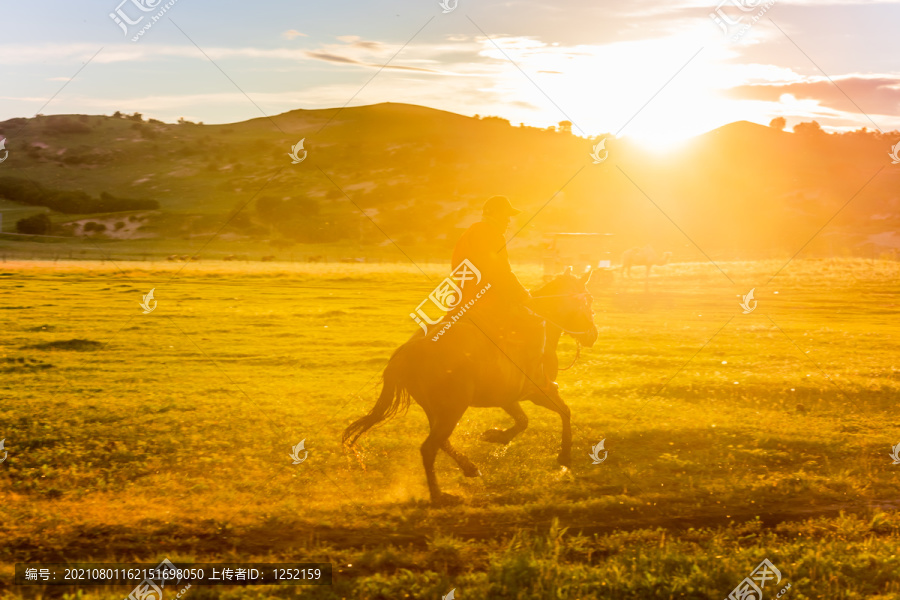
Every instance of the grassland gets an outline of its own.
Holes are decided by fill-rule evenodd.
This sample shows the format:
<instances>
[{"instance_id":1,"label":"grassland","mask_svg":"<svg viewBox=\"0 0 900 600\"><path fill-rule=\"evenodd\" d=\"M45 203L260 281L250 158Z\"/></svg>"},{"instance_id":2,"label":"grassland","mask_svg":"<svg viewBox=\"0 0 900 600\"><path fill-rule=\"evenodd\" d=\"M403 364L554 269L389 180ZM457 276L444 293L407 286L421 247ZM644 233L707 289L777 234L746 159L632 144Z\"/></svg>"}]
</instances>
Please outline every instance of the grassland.
<instances>
[{"instance_id":1,"label":"grassland","mask_svg":"<svg viewBox=\"0 0 900 600\"><path fill-rule=\"evenodd\" d=\"M890 448L899 441L897 340L900 263L885 261L796 259L767 284L784 261L720 264L734 284L710 264L673 264L657 270L646 288L639 279L593 288L600 341L560 378L561 392L572 408L575 465L568 476L557 471L558 417L526 404L531 426L506 447L478 442L480 432L509 422L497 409L472 409L464 416L452 439L480 468L484 477L466 480L445 454L438 457L438 474L446 491L463 496L462 507L430 508L418 450L428 426L418 406L363 438L359 459L339 447L340 431L372 405L387 356L416 328L407 314L434 286L415 265L9 262L0 264L0 315L5 319L0 358L0 434L10 455L0 466L0 596L13 599L41 597L122 598L129 590L110 588L11 587L13 562L242 561L329 561L335 564L335 584L319 588L192 588L187 595L199 598L294 597L332 599L437 598L456 587L456 598L724 598L760 561L769 557L791 585L784 599L900 598L900 466L891 465ZM307 462L292 466L289 451L303 438L310 453ZM603 438L610 458L593 466L587 452ZM758 309L743 315L737 302L755 286ZM152 287L159 305L143 315L138 303ZM528 286L541 282L537 268L518 269ZM569 339L561 347L561 365L570 362L575 348ZM433 282L444 275L441 265L422 266Z\"/></svg>"}]
</instances>

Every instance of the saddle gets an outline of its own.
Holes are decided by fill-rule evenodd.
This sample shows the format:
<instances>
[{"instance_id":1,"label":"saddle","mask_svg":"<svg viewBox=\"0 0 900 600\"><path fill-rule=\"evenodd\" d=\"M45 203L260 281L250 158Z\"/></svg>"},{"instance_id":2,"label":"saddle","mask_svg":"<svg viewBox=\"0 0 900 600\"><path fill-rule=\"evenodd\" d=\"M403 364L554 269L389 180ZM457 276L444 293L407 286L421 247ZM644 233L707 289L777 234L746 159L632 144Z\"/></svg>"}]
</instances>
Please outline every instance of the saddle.
<instances>
[{"instance_id":1,"label":"saddle","mask_svg":"<svg viewBox=\"0 0 900 600\"><path fill-rule=\"evenodd\" d=\"M492 310L470 310L467 318L497 346L506 357L525 373L526 377L540 388L550 385L549 377L544 373L545 332L545 323L543 319L529 310L523 305L509 306L506 311Z\"/></svg>"}]
</instances>

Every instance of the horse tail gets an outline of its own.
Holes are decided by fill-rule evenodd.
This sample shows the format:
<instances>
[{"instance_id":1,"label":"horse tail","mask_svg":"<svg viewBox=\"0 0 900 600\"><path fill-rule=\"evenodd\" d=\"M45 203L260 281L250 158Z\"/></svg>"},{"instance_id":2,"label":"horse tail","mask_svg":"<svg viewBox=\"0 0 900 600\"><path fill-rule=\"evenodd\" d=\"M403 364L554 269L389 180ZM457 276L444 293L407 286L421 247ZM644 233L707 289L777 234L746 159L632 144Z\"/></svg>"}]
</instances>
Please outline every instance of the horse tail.
<instances>
[{"instance_id":1,"label":"horse tail","mask_svg":"<svg viewBox=\"0 0 900 600\"><path fill-rule=\"evenodd\" d=\"M403 355L404 345L395 351L384 370L382 391L375 405L368 414L356 420L343 431L342 442L352 447L360 436L376 425L392 418L400 411L406 411L410 405L410 396L408 390L401 380L404 365Z\"/></svg>"}]
</instances>

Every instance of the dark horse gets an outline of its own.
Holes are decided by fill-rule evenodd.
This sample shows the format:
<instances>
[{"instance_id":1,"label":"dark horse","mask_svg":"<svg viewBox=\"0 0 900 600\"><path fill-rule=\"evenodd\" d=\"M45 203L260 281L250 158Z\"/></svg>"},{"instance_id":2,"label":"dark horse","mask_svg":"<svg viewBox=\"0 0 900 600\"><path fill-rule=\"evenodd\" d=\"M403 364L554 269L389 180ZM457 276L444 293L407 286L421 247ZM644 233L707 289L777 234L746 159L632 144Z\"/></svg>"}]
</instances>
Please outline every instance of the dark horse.
<instances>
[{"instance_id":1,"label":"dark horse","mask_svg":"<svg viewBox=\"0 0 900 600\"><path fill-rule=\"evenodd\" d=\"M570 410L558 394L556 384L542 390L528 375L527 358L516 344L496 343L502 339L483 320L475 316L456 321L444 335L434 341L435 332L445 325L444 321L432 327L427 335L420 330L394 352L383 373L383 387L377 402L370 412L352 423L343 433L343 441L352 447L358 438L372 427L408 409L411 398L423 407L430 424L430 433L420 447L432 503L452 503L458 499L440 491L434 471L435 458L439 447L453 458L467 477L480 476L480 471L470 460L451 445L449 438L468 407L501 407L514 419L514 425L506 430L490 429L481 436L484 441L506 444L527 427L527 418L519 403L528 400L559 414L562 421L562 445L558 457L559 464L568 469L571 461ZM558 369L556 350L562 332L571 335L582 345L590 347L596 342L598 331L593 321L592 298L586 288L591 273L578 277L573 275L570 269L532 293L534 311L544 319L544 369L551 382L555 380Z\"/></svg>"}]
</instances>

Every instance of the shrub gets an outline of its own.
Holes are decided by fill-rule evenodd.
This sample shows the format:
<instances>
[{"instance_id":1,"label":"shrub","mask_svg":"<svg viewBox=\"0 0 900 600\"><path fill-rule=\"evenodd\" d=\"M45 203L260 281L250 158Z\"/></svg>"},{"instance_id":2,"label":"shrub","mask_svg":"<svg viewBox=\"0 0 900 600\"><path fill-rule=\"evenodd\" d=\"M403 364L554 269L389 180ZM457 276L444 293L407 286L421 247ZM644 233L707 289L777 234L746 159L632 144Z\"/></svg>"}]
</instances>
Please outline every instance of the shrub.
<instances>
[{"instance_id":1,"label":"shrub","mask_svg":"<svg viewBox=\"0 0 900 600\"><path fill-rule=\"evenodd\" d=\"M105 224L90 221L85 224L83 230L85 233L92 232L102 233L107 229Z\"/></svg>"},{"instance_id":2,"label":"shrub","mask_svg":"<svg viewBox=\"0 0 900 600\"><path fill-rule=\"evenodd\" d=\"M51 222L48 216L42 213L18 220L16 224L17 233L39 235L46 235L50 232L51 226Z\"/></svg>"}]
</instances>

